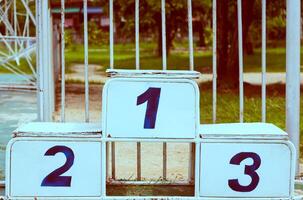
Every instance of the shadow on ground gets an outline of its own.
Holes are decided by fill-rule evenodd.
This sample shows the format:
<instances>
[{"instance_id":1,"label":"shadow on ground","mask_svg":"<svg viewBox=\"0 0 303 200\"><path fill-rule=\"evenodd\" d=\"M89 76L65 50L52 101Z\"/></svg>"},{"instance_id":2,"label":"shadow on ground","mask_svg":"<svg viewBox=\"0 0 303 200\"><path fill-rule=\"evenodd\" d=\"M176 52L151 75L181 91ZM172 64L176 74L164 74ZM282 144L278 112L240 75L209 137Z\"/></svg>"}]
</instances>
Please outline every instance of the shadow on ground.
<instances>
[{"instance_id":1,"label":"shadow on ground","mask_svg":"<svg viewBox=\"0 0 303 200\"><path fill-rule=\"evenodd\" d=\"M187 186L181 185L183 186L164 185L166 186L160 185L107 185L107 195L110 196L194 196L194 186L187 185Z\"/></svg>"}]
</instances>

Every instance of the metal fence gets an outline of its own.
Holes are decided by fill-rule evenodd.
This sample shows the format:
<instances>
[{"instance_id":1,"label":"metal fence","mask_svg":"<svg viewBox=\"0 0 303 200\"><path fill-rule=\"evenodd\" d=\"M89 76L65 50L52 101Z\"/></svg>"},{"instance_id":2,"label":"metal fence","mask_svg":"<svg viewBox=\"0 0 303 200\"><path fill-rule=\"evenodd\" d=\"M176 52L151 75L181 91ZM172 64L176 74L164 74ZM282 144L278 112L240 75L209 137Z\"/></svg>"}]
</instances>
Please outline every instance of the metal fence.
<instances>
[{"instance_id":1,"label":"metal fence","mask_svg":"<svg viewBox=\"0 0 303 200\"><path fill-rule=\"evenodd\" d=\"M35 68L35 64L33 56L36 48L36 39L30 32L30 27L35 27L36 23L36 19L31 9L30 5L35 7L35 3L31 0L4 0L0 2L0 27L2 27L2 31L0 33L0 67L8 71L17 77L18 83L12 82L2 81L0 84L0 88L10 87L22 89L34 89L36 85L35 80L37 76ZM29 71L32 75L25 72L25 70L20 68L20 61L21 63L23 58L25 62L24 66L28 72Z\"/></svg>"},{"instance_id":2,"label":"metal fence","mask_svg":"<svg viewBox=\"0 0 303 200\"><path fill-rule=\"evenodd\" d=\"M298 160L299 156L299 137L300 133L299 129L300 97L300 0L287 0L287 45L286 70L287 74L286 91L286 125L288 133L297 150ZM39 119L42 121L51 121L54 108L54 104L52 100L54 97L54 78L52 75L52 61L49 56L49 52L51 48L52 33L51 18L48 1L41 0L37 0L36 12L37 30L37 43L38 89L39 111ZM239 76L239 103L240 107L239 118L239 122L244 122L244 101L243 66L243 50L242 27L242 0L237 0L238 6L238 10ZM213 61L212 65L213 71L212 94L213 118L213 122L216 123L217 99L217 54L216 50L217 42L217 17L216 1L214 0L212 8L213 16L212 24L213 28ZM262 122L266 122L266 0L262 0L262 109ZM88 33L87 0L83 0L84 20L84 35L85 97L85 121L90 122L89 109L89 88L88 65ZM61 38L62 42L61 49L61 78L61 121L65 122L65 57L64 52L65 48L64 43L65 5L65 1L61 0ZM188 10L189 70L195 70L194 61L193 34L192 21L192 0L187 0ZM110 40L110 69L114 69L114 13L113 0L109 0ZM139 0L135 0L135 31L136 53L136 70L140 70L140 62L139 15ZM161 0L162 26L162 69L167 71L166 44L165 0ZM137 142L137 180L141 180L141 144ZM166 178L167 166L167 147L165 142L163 145L163 177ZM115 158L115 143L111 142L111 154ZM112 167L116 166L113 159ZM115 172L113 169L112 175L114 178Z\"/></svg>"}]
</instances>

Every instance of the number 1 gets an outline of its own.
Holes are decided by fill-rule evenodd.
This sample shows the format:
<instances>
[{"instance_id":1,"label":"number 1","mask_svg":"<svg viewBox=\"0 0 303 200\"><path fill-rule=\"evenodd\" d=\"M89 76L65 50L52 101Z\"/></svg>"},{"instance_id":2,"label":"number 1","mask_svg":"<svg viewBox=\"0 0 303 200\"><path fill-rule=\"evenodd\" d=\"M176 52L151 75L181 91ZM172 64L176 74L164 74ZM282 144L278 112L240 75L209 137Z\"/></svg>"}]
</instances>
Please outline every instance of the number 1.
<instances>
[{"instance_id":1,"label":"number 1","mask_svg":"<svg viewBox=\"0 0 303 200\"><path fill-rule=\"evenodd\" d=\"M154 129L155 127L155 125L157 114L159 102L161 90L161 88L157 88L149 87L144 93L137 97L137 105L140 105L146 102L147 102L147 106L146 111L144 125L144 129Z\"/></svg>"}]
</instances>

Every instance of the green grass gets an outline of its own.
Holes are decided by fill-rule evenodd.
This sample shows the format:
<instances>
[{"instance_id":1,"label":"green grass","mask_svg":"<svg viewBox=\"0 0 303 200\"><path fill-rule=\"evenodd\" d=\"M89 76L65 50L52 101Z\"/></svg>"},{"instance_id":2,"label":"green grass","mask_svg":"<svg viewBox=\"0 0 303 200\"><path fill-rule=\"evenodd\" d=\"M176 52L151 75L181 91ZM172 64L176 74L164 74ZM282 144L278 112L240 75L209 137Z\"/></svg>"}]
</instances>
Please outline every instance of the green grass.
<instances>
[{"instance_id":1,"label":"green grass","mask_svg":"<svg viewBox=\"0 0 303 200\"><path fill-rule=\"evenodd\" d=\"M128 43L126 44L116 44L114 48L114 64L117 69L135 69L135 45ZM162 69L162 58L156 56L156 44L144 42L140 44L140 64L142 69ZM168 57L167 63L168 65L168 69L175 69L184 70L189 69L189 57L186 44L177 44L174 46L178 49L173 49ZM285 72L286 60L286 53L285 48L281 47L267 48L267 72ZM109 49L108 45L103 45L99 46L90 46L89 51L89 64L97 64L103 66L103 71L109 67ZM73 64L84 63L84 50L83 45L73 45L67 47L65 53L66 73L74 72L72 68ZM195 49L194 56L195 70L206 73L212 73L212 54L211 49L199 50ZM253 55L244 55L244 72L261 72L261 49L256 48ZM31 73L30 69L25 59L21 59L19 68L26 73ZM7 69L0 67L0 73L10 73ZM32 60L35 60L35 56L33 56ZM301 56L302 62L303 64L303 56ZM11 62L11 64L15 64L15 62Z\"/></svg>"},{"instance_id":2,"label":"green grass","mask_svg":"<svg viewBox=\"0 0 303 200\"><path fill-rule=\"evenodd\" d=\"M135 69L135 46L132 44L116 44L114 52L114 64L116 69ZM162 63L161 57L157 57L155 52L156 44L152 43L142 43L140 46L140 64L142 69L161 69ZM279 47L275 48L267 48L267 72L285 72L286 60L286 53L285 48ZM188 53L186 50L186 45L177 50L172 50L167 61L168 65L168 69L181 69L179 70L189 69L189 58ZM109 65L109 47L104 45L99 47L95 46L91 46L89 49L89 63L103 66L104 71ZM207 72L211 73L212 69L212 53L210 49L206 50L195 50L194 57L195 69L202 72ZM261 49L255 49L254 55L244 55L244 72L261 72ZM66 49L66 63L68 68L74 63L84 63L84 50L82 45L76 45Z\"/></svg>"},{"instance_id":3,"label":"green grass","mask_svg":"<svg viewBox=\"0 0 303 200\"><path fill-rule=\"evenodd\" d=\"M32 72L29 65L28 64L26 60L27 59L21 58L19 64L15 61L10 61L9 63L14 66L15 66L24 73L27 74L31 74ZM9 54L9 53L6 47L0 43L0 52L7 54ZM6 68L2 66L0 66L0 73L12 73L11 71ZM36 59L35 55L32 55L30 59L33 66L35 67L36 63Z\"/></svg>"},{"instance_id":4,"label":"green grass","mask_svg":"<svg viewBox=\"0 0 303 200\"><path fill-rule=\"evenodd\" d=\"M10 64L17 67L20 70L24 73L27 74L32 74L32 71L29 66L26 60L24 59L20 59L20 61L19 66L15 61L11 61ZM11 71L2 66L0 66L0 74L3 73L12 73ZM35 66L35 58L32 58L32 65Z\"/></svg>"},{"instance_id":5,"label":"green grass","mask_svg":"<svg viewBox=\"0 0 303 200\"><path fill-rule=\"evenodd\" d=\"M267 122L273 123L283 129L285 128L285 98L283 90L284 85L276 85L268 87L266 103L267 103ZM217 123L239 122L239 95L238 91L228 90L223 91L219 90L217 96ZM256 122L261 121L261 88L257 86L252 86L246 85L244 90L245 94L244 105L244 116L245 122ZM200 91L200 112L201 123L212 123L212 96L211 83L207 83L202 85ZM303 120L303 112L302 116L301 120ZM303 98L301 102L303 105ZM302 131L303 134L303 128Z\"/></svg>"},{"instance_id":6,"label":"green grass","mask_svg":"<svg viewBox=\"0 0 303 200\"><path fill-rule=\"evenodd\" d=\"M267 87L266 111L267 122L272 123L284 130L285 130L285 121L286 117L285 110L285 85L272 85ZM239 122L239 95L238 91L228 90L220 91L219 89L217 97L217 123L230 123ZM244 104L244 122L260 122L262 114L261 107L262 102L261 99L261 88L257 86L246 85L244 91L245 95ZM212 123L212 96L211 83L209 83L200 85L200 120L201 124ZM301 157L303 163L303 126L300 126L301 142ZM300 124L303 125L303 112L301 112L300 120ZM300 107L303 107L303 98L300 98ZM301 97L303 94L303 90L301 90Z\"/></svg>"}]
</instances>

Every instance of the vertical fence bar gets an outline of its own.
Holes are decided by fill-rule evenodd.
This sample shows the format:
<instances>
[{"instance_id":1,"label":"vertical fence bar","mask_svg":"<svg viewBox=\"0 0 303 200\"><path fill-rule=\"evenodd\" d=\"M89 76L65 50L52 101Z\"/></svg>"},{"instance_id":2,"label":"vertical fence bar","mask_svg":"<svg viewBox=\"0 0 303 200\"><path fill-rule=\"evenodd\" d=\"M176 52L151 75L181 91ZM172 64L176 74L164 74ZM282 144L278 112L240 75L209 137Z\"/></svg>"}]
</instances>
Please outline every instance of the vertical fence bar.
<instances>
[{"instance_id":1,"label":"vertical fence bar","mask_svg":"<svg viewBox=\"0 0 303 200\"><path fill-rule=\"evenodd\" d=\"M212 119L213 117L213 123L216 123L216 119L217 103L217 20L217 10L216 1L218 0L213 0L212 13L213 32L213 46L212 53L213 53L212 57L212 61L213 79L213 85L212 83L213 91L213 103L213 114Z\"/></svg>"},{"instance_id":2,"label":"vertical fence bar","mask_svg":"<svg viewBox=\"0 0 303 200\"><path fill-rule=\"evenodd\" d=\"M48 2L44 1L42 1L42 8L41 12L42 20L41 18L42 28L42 38L41 36L42 42L42 50L41 48L42 54L42 62L40 67L43 68L42 74L43 80L42 78L43 90L43 95L44 101L43 99L44 104L43 107L45 116L44 117L44 121L49 121L50 109L49 105L50 107L49 99L50 101L49 80L49 74L48 67L49 69L48 55L48 51L49 49L47 48L48 44L48 36L49 32L48 27L49 27L48 20Z\"/></svg>"},{"instance_id":3,"label":"vertical fence bar","mask_svg":"<svg viewBox=\"0 0 303 200\"><path fill-rule=\"evenodd\" d=\"M65 24L65 0L61 0L61 122L65 122L65 51L65 32L64 28Z\"/></svg>"},{"instance_id":4,"label":"vertical fence bar","mask_svg":"<svg viewBox=\"0 0 303 200\"><path fill-rule=\"evenodd\" d=\"M101 191L102 197L105 197L106 195L106 186L108 170L108 163L109 158L108 155L109 143L104 140L106 136L104 135L106 134L102 134L103 141L102 139L101 142L101 164L102 169L101 172Z\"/></svg>"},{"instance_id":5,"label":"vertical fence bar","mask_svg":"<svg viewBox=\"0 0 303 200\"><path fill-rule=\"evenodd\" d=\"M139 0L136 0L135 3L135 34L136 40L135 38L136 42L136 69L139 70L140 68L140 54L139 37L139 21L140 17L139 8Z\"/></svg>"},{"instance_id":6,"label":"vertical fence bar","mask_svg":"<svg viewBox=\"0 0 303 200\"><path fill-rule=\"evenodd\" d=\"M262 0L262 122L266 122L266 0Z\"/></svg>"},{"instance_id":7,"label":"vertical fence bar","mask_svg":"<svg viewBox=\"0 0 303 200\"><path fill-rule=\"evenodd\" d=\"M167 144L165 141L163 144L163 180L167 180Z\"/></svg>"},{"instance_id":8,"label":"vertical fence bar","mask_svg":"<svg viewBox=\"0 0 303 200\"><path fill-rule=\"evenodd\" d=\"M187 9L188 19L188 33L189 51L189 68L192 72L194 69L194 59L193 40L193 36L192 17L192 0L187 0L187 5L188 11ZM194 178L195 171L194 169L195 157L194 159L195 151L195 144L191 143L189 145L189 180L190 182L195 179ZM165 159L167 159L166 157Z\"/></svg>"},{"instance_id":9,"label":"vertical fence bar","mask_svg":"<svg viewBox=\"0 0 303 200\"><path fill-rule=\"evenodd\" d=\"M300 0L287 0L287 14L286 19L287 23L286 30L286 129L289 135L290 135L290 139L294 145L296 149L296 159L297 163L296 170L296 175L299 175L299 157L300 135L300 26L301 28L300 19Z\"/></svg>"},{"instance_id":10,"label":"vertical fence bar","mask_svg":"<svg viewBox=\"0 0 303 200\"><path fill-rule=\"evenodd\" d=\"M47 51L49 52L48 55L48 77L48 85L49 101L49 106L51 113L53 113L55 109L55 104L54 81L54 71L53 58L52 43L53 31L51 14L50 9L48 9L47 14L47 28L48 32L47 37Z\"/></svg>"},{"instance_id":11,"label":"vertical fence bar","mask_svg":"<svg viewBox=\"0 0 303 200\"><path fill-rule=\"evenodd\" d=\"M43 107L43 93L42 76L41 66L42 60L41 54L42 40L42 35L41 30L42 32L41 23L41 0L37 0L36 3L36 22L37 26L36 31L37 42L36 40L37 46L36 51L37 79L37 103L38 117L37 115L38 121L43 121L44 112Z\"/></svg>"},{"instance_id":12,"label":"vertical fence bar","mask_svg":"<svg viewBox=\"0 0 303 200\"><path fill-rule=\"evenodd\" d=\"M115 154L115 142L112 142L111 145L111 153L112 165L112 169L111 167L112 171L112 179L114 180L116 179L116 175L115 171L116 173L116 169Z\"/></svg>"},{"instance_id":13,"label":"vertical fence bar","mask_svg":"<svg viewBox=\"0 0 303 200\"><path fill-rule=\"evenodd\" d=\"M84 24L84 56L85 74L85 122L89 122L89 85L88 68L88 27L87 10L87 0L83 0L83 6Z\"/></svg>"},{"instance_id":14,"label":"vertical fence bar","mask_svg":"<svg viewBox=\"0 0 303 200\"><path fill-rule=\"evenodd\" d=\"M106 176L107 178L110 174L109 171L110 173L109 168L109 156L108 152L110 151L110 147L108 142L105 143L106 149L105 147L106 151L106 157L105 155L106 159L106 174L105 172Z\"/></svg>"},{"instance_id":15,"label":"vertical fence bar","mask_svg":"<svg viewBox=\"0 0 303 200\"><path fill-rule=\"evenodd\" d=\"M199 142L195 143L195 158L194 167L193 167L195 171L195 178L194 185L195 183L194 189L194 193L196 198L199 198L200 197L199 192L200 194L200 163L198 162L200 159L200 154L201 144L202 143Z\"/></svg>"},{"instance_id":16,"label":"vertical fence bar","mask_svg":"<svg viewBox=\"0 0 303 200\"><path fill-rule=\"evenodd\" d=\"M140 68L140 54L139 37L139 21L140 17L139 6L139 0L135 0L135 28L136 52L136 70L139 70ZM141 143L139 142L137 142L137 180L140 181L141 181Z\"/></svg>"},{"instance_id":17,"label":"vertical fence bar","mask_svg":"<svg viewBox=\"0 0 303 200\"><path fill-rule=\"evenodd\" d=\"M14 29L15 43L14 42L15 46L15 53L17 50L17 37L16 39L17 35L17 11L16 0L14 0L13 9L14 14L13 12L14 22Z\"/></svg>"},{"instance_id":18,"label":"vertical fence bar","mask_svg":"<svg viewBox=\"0 0 303 200\"><path fill-rule=\"evenodd\" d=\"M243 122L244 106L244 97L243 78L243 47L242 28L242 0L237 0L237 4L238 4L237 8L238 14L238 41L239 59L239 87L240 105L240 120L241 124Z\"/></svg>"},{"instance_id":19,"label":"vertical fence bar","mask_svg":"<svg viewBox=\"0 0 303 200\"><path fill-rule=\"evenodd\" d=\"M141 142L137 142L137 180L140 181L141 181Z\"/></svg>"},{"instance_id":20,"label":"vertical fence bar","mask_svg":"<svg viewBox=\"0 0 303 200\"><path fill-rule=\"evenodd\" d=\"M163 70L167 70L167 61L166 44L166 17L165 4L165 0L161 0L161 8L162 24L162 68Z\"/></svg>"},{"instance_id":21,"label":"vertical fence bar","mask_svg":"<svg viewBox=\"0 0 303 200\"><path fill-rule=\"evenodd\" d=\"M193 182L194 182L195 178L195 163L196 147L196 143L190 143L189 146L189 167L188 174L189 178L188 179L190 183Z\"/></svg>"},{"instance_id":22,"label":"vertical fence bar","mask_svg":"<svg viewBox=\"0 0 303 200\"><path fill-rule=\"evenodd\" d=\"M188 0L187 2L188 8L188 30L189 46L189 62L190 70L194 70L194 58L193 41L193 35L192 18L192 0Z\"/></svg>"},{"instance_id":23,"label":"vertical fence bar","mask_svg":"<svg viewBox=\"0 0 303 200\"><path fill-rule=\"evenodd\" d=\"M30 32L29 25L30 25L29 14L28 10L26 8L26 36L29 37L30 35L29 30ZM26 43L26 47L29 47L29 40L27 39ZM26 5L29 6L29 0L26 0Z\"/></svg>"},{"instance_id":24,"label":"vertical fence bar","mask_svg":"<svg viewBox=\"0 0 303 200\"><path fill-rule=\"evenodd\" d=\"M114 69L114 15L113 4L113 0L110 0L109 2L109 6L110 24L110 69ZM115 142L111 142L111 152L112 170L112 178L115 179Z\"/></svg>"},{"instance_id":25,"label":"vertical fence bar","mask_svg":"<svg viewBox=\"0 0 303 200\"><path fill-rule=\"evenodd\" d=\"M50 79L50 74L49 76L51 66L49 62L49 29L48 31L49 26L49 22L48 1L43 1L37 0L37 11L36 15L38 23L38 27L36 30L38 40L37 41L38 46L37 51L37 68L38 74L37 78L38 86L38 115L38 119L41 121L52 121L52 113L51 100L52 96L49 88L51 83L49 79Z\"/></svg>"},{"instance_id":26,"label":"vertical fence bar","mask_svg":"<svg viewBox=\"0 0 303 200\"><path fill-rule=\"evenodd\" d=\"M113 0L110 0L109 3L109 9L110 25L110 69L113 69L114 67L114 19L113 14L114 16L113 5Z\"/></svg>"},{"instance_id":27,"label":"vertical fence bar","mask_svg":"<svg viewBox=\"0 0 303 200\"><path fill-rule=\"evenodd\" d=\"M166 43L166 21L165 0L161 0L161 8L162 26L162 68L163 70L167 70L167 60ZM165 141L163 144L163 179L166 180L167 166L167 144Z\"/></svg>"},{"instance_id":28,"label":"vertical fence bar","mask_svg":"<svg viewBox=\"0 0 303 200\"><path fill-rule=\"evenodd\" d=\"M4 14L8 19L7 8L7 0L4 0ZM5 27L5 33L6 37L8 34L8 30L6 26Z\"/></svg>"}]
</instances>

